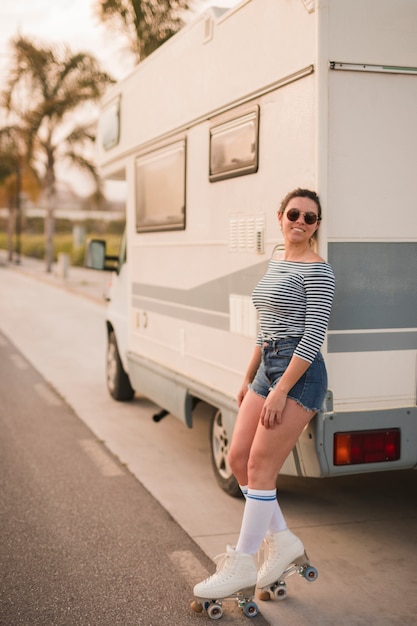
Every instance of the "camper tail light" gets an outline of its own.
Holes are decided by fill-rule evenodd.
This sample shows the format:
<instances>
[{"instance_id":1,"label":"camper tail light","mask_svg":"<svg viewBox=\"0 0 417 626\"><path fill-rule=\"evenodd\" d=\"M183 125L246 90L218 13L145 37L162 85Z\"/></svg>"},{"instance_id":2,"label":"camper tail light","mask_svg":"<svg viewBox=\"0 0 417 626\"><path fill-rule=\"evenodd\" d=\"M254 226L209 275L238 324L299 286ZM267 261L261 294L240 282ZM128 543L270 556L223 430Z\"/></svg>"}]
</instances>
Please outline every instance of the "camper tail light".
<instances>
[{"instance_id":1,"label":"camper tail light","mask_svg":"<svg viewBox=\"0 0 417 626\"><path fill-rule=\"evenodd\" d=\"M385 429L381 430L372 430L334 433L334 466L361 464L376 463L394 461L400 459L400 429Z\"/></svg>"}]
</instances>

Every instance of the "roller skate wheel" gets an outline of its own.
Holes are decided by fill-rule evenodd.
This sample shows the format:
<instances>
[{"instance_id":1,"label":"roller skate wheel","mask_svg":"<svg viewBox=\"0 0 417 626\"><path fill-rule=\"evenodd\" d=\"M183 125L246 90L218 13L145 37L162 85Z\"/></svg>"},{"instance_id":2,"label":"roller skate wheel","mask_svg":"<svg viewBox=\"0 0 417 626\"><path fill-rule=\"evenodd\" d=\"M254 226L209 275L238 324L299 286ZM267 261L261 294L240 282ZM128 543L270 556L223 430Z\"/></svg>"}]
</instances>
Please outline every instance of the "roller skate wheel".
<instances>
[{"instance_id":1,"label":"roller skate wheel","mask_svg":"<svg viewBox=\"0 0 417 626\"><path fill-rule=\"evenodd\" d=\"M203 606L200 601L195 600L191 603L190 607L194 612L198 613L202 613L203 611Z\"/></svg>"},{"instance_id":2,"label":"roller skate wheel","mask_svg":"<svg viewBox=\"0 0 417 626\"><path fill-rule=\"evenodd\" d=\"M275 598L280 601L285 600L287 596L288 592L286 587L285 584L279 584L274 588L273 593Z\"/></svg>"},{"instance_id":3,"label":"roller skate wheel","mask_svg":"<svg viewBox=\"0 0 417 626\"><path fill-rule=\"evenodd\" d=\"M251 601L247 603L243 609L245 616L252 618L257 616L259 612L258 607L256 603Z\"/></svg>"},{"instance_id":4,"label":"roller skate wheel","mask_svg":"<svg viewBox=\"0 0 417 626\"><path fill-rule=\"evenodd\" d=\"M315 581L318 577L318 573L317 569L311 566L309 566L304 570L303 574L304 578L308 581L311 582Z\"/></svg>"},{"instance_id":5,"label":"roller skate wheel","mask_svg":"<svg viewBox=\"0 0 417 626\"><path fill-rule=\"evenodd\" d=\"M259 596L258 596L261 601L269 601L271 598L269 591L265 590L262 590L259 592Z\"/></svg>"},{"instance_id":6,"label":"roller skate wheel","mask_svg":"<svg viewBox=\"0 0 417 626\"><path fill-rule=\"evenodd\" d=\"M223 613L222 607L218 604L215 603L210 605L207 609L207 613L210 619L215 620L217 620L221 618Z\"/></svg>"}]
</instances>

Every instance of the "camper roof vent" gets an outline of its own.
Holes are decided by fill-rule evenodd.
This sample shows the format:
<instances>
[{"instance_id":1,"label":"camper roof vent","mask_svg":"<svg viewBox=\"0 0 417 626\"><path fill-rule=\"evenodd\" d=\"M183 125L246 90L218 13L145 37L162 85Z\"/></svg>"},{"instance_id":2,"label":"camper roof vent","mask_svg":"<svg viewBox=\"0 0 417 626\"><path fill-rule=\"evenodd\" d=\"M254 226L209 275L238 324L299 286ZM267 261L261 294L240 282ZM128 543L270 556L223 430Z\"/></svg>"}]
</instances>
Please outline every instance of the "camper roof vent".
<instances>
[{"instance_id":1,"label":"camper roof vent","mask_svg":"<svg viewBox=\"0 0 417 626\"><path fill-rule=\"evenodd\" d=\"M308 12L311 13L314 11L315 7L315 0L302 0L302 3Z\"/></svg>"},{"instance_id":2,"label":"camper roof vent","mask_svg":"<svg viewBox=\"0 0 417 626\"><path fill-rule=\"evenodd\" d=\"M204 19L204 43L208 42L212 39L213 35L213 20L211 15L207 15Z\"/></svg>"}]
</instances>

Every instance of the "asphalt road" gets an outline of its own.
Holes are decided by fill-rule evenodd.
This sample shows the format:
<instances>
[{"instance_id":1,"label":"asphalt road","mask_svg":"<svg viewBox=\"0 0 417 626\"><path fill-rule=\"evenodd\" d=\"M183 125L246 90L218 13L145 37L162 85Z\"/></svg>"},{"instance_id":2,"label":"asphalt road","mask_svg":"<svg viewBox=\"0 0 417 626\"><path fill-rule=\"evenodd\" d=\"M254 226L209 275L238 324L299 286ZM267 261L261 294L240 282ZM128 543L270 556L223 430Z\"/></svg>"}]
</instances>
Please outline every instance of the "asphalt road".
<instances>
[{"instance_id":1,"label":"asphalt road","mask_svg":"<svg viewBox=\"0 0 417 626\"><path fill-rule=\"evenodd\" d=\"M0 623L8 626L103 625L184 626L197 623L199 618L189 608L192 580L207 575L212 563L166 511L93 434L61 397L42 377L8 339L0 332L0 529ZM246 624L247 620L233 604L222 619L225 624ZM259 615L255 623L260 625L268 623Z\"/></svg>"},{"instance_id":2,"label":"asphalt road","mask_svg":"<svg viewBox=\"0 0 417 626\"><path fill-rule=\"evenodd\" d=\"M104 382L105 335L104 331L103 276L72 268L66 280L44 273L43 264L35 266L24 261L21 267L0 267L0 329L68 405L112 458L130 471L137 489L146 489L185 533L186 540L192 539L201 553L180 546L173 552L176 576L165 580L164 595L176 594L176 579L185 581L186 610L193 583L200 578L200 569L213 571L210 559L236 541L243 507L242 501L231 499L220 491L213 478L210 466L207 419L198 415L191 431L170 415L157 425L151 419L157 407L138 395L131 404L114 403L109 397ZM414 565L415 541L417 534L417 471L407 471L313 480L282 477L279 483L280 502L290 526L304 541L312 561L319 571L318 581L310 584L295 576L288 582L289 596L285 602L262 603L262 612L270 626L363 626L414 626L417 622L417 573ZM154 578L148 573L154 593L162 593L157 573ZM186 625L189 614L185 612L180 622L168 621L172 626ZM191 615L193 623L208 623L207 617ZM17 358L12 362L16 378L21 377ZM133 536L139 532L135 526Z\"/></svg>"}]
</instances>

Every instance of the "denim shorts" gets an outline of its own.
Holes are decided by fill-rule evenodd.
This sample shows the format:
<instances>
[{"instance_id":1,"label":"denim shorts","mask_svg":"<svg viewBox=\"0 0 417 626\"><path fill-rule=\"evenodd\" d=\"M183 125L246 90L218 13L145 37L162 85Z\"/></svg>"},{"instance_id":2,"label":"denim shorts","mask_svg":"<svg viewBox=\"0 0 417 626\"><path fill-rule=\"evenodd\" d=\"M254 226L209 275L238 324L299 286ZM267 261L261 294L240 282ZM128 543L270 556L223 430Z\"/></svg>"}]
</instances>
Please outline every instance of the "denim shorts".
<instances>
[{"instance_id":1,"label":"denim shorts","mask_svg":"<svg viewBox=\"0 0 417 626\"><path fill-rule=\"evenodd\" d=\"M262 347L262 360L254 379L249 386L257 395L266 398L268 394L277 384L288 366L295 349L300 341L298 337L290 337L277 340L265 341ZM322 407L327 390L327 372L322 354L319 352L304 374L289 391L288 397L293 399L305 409L311 411L319 411Z\"/></svg>"}]
</instances>

